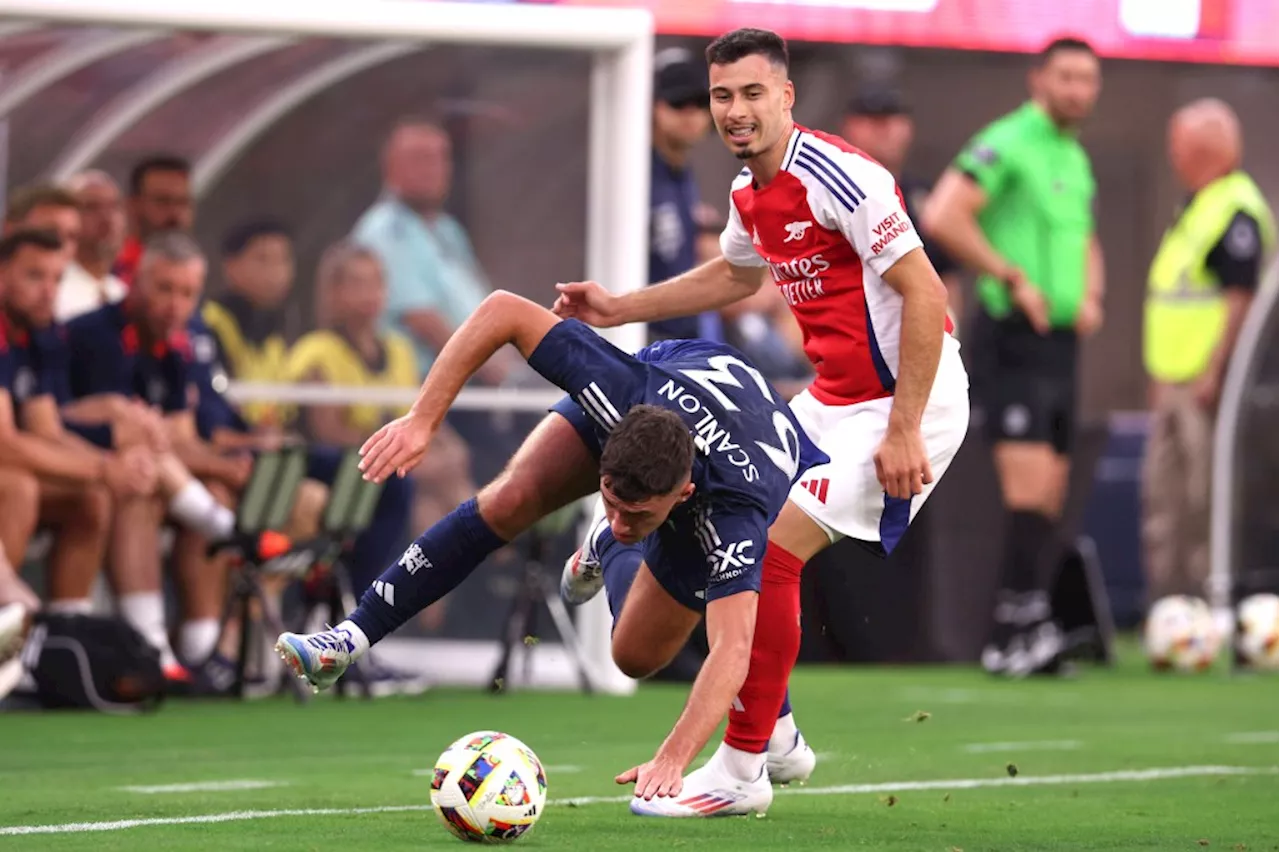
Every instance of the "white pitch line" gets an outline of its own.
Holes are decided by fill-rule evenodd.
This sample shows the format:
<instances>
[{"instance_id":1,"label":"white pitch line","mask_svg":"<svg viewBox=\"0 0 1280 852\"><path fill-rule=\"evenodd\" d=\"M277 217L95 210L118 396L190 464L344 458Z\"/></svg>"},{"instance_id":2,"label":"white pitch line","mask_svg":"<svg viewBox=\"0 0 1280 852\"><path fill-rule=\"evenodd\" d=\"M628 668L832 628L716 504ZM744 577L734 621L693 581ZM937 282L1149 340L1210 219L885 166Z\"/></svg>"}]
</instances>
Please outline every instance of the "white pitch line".
<instances>
[{"instance_id":1,"label":"white pitch line","mask_svg":"<svg viewBox=\"0 0 1280 852\"><path fill-rule=\"evenodd\" d=\"M116 788L122 791L143 794L160 794L202 792L217 792L255 790L284 786L288 782L247 779L181 783L162 785L138 786L127 786Z\"/></svg>"},{"instance_id":2,"label":"white pitch line","mask_svg":"<svg viewBox=\"0 0 1280 852\"><path fill-rule=\"evenodd\" d=\"M1184 766L1087 774L911 781L820 787L790 787L777 789L778 794L817 795L840 795L894 792L1083 784L1160 780L1210 776L1245 776L1277 773L1277 767L1213 766ZM250 810L192 816L120 820L104 822L14 826L0 827L0 836L83 833L121 830L140 827L216 823L299 816L342 816L431 810L429 804L354 808ZM572 806L602 803L625 803L631 796L610 796L551 800L548 804L559 806Z\"/></svg>"},{"instance_id":3,"label":"white pitch line","mask_svg":"<svg viewBox=\"0 0 1280 852\"><path fill-rule=\"evenodd\" d=\"M1062 751L1079 749L1083 744L1077 740L1056 740L1048 741L1006 742L974 743L963 746L962 750L969 753L988 753L1034 751Z\"/></svg>"},{"instance_id":4,"label":"white pitch line","mask_svg":"<svg viewBox=\"0 0 1280 852\"><path fill-rule=\"evenodd\" d=\"M1251 744L1276 743L1280 738L1280 732L1274 731L1256 731L1254 732L1243 732L1230 734L1224 737L1224 742L1231 744Z\"/></svg>"}]
</instances>

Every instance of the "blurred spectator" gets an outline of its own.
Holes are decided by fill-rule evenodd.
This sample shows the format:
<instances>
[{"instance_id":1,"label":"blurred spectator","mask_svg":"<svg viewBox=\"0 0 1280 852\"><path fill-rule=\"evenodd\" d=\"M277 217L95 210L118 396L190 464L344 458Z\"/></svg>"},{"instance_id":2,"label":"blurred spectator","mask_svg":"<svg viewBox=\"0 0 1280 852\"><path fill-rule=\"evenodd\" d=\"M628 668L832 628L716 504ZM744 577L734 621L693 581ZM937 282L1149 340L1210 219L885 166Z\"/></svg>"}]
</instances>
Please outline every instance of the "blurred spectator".
<instances>
[{"instance_id":1,"label":"blurred spectator","mask_svg":"<svg viewBox=\"0 0 1280 852\"><path fill-rule=\"evenodd\" d=\"M146 242L153 234L170 230L190 231L194 223L194 200L190 182L190 164L183 158L162 154L146 158L135 165L130 174L128 206L128 234L111 271L127 284L132 284Z\"/></svg>"},{"instance_id":2,"label":"blurred spectator","mask_svg":"<svg viewBox=\"0 0 1280 852\"><path fill-rule=\"evenodd\" d=\"M318 268L316 301L319 330L303 336L294 346L286 374L287 381L317 382L340 387L415 389L420 383L411 342L401 334L379 330L379 319L385 308L387 289L377 255L354 242L341 242L327 250ZM469 450L459 436L446 424L441 427L429 452L413 474L419 488L414 527L426 528L475 494L476 488L470 474ZM383 424L407 411L407 406L354 405L307 406L305 417L306 432L314 441L336 446L359 446Z\"/></svg>"},{"instance_id":3,"label":"blurred spectator","mask_svg":"<svg viewBox=\"0 0 1280 852\"><path fill-rule=\"evenodd\" d=\"M649 283L659 283L692 269L697 263L699 192L688 162L691 151L710 131L709 90L706 65L682 49L675 48L660 52L655 58L650 218ZM714 311L695 316L668 319L648 324L650 340L697 338L724 340L724 331L720 315Z\"/></svg>"},{"instance_id":4,"label":"blurred spectator","mask_svg":"<svg viewBox=\"0 0 1280 852\"><path fill-rule=\"evenodd\" d=\"M387 302L381 325L397 330L414 343L420 375L424 375L451 334L479 305L491 288L475 256L463 225L443 209L451 188L453 169L451 142L443 128L423 118L405 118L398 123L385 144L382 157L383 195L357 222L352 237L378 254L386 274ZM477 375L487 384L501 384L513 367L510 353L503 352L491 359Z\"/></svg>"},{"instance_id":5,"label":"blurred spectator","mask_svg":"<svg viewBox=\"0 0 1280 852\"><path fill-rule=\"evenodd\" d=\"M67 359L65 337L53 323L53 306L65 263L64 250L55 232L19 229L0 240L0 292L4 295L0 318L0 465L0 538L5 553L23 555L38 525L52 526L57 533L48 566L49 612L89 613L92 586L107 552L114 508L119 513L115 523L135 535L141 531L128 523L140 505L158 525L156 510L149 505L157 477L148 453L112 452L95 446L64 427L58 407L67 397ZM158 567L146 591L132 581L145 582L133 564L122 565L113 557L113 578L123 615L164 653L168 648L161 611L158 624L142 613L140 590L158 595ZM164 663L174 664L171 653ZM153 549L158 561L158 540Z\"/></svg>"},{"instance_id":6,"label":"blurred spectator","mask_svg":"<svg viewBox=\"0 0 1280 852\"><path fill-rule=\"evenodd\" d=\"M1242 143L1238 118L1229 106L1213 98L1190 103L1174 114L1169 126L1169 158L1175 175L1189 194L1186 203L1165 235L1150 268L1147 288L1144 343L1145 365L1151 380L1150 395L1152 415L1143 469L1144 519L1143 528L1149 601L1171 594L1204 595L1209 571L1209 521L1212 436L1223 376L1259 280L1264 256L1275 246L1274 216L1261 190L1241 168Z\"/></svg>"},{"instance_id":7,"label":"blurred spectator","mask_svg":"<svg viewBox=\"0 0 1280 852\"><path fill-rule=\"evenodd\" d=\"M285 335L287 302L294 283L295 267L291 235L284 224L271 218L243 223L230 230L222 241L223 271L227 289L221 297L208 299L201 311L201 318L212 334L217 346L216 357L236 380L251 382L282 382L289 353ZM253 427L280 429L288 418L288 412L273 402L252 402L241 406L240 413Z\"/></svg>"},{"instance_id":8,"label":"blurred spectator","mask_svg":"<svg viewBox=\"0 0 1280 852\"><path fill-rule=\"evenodd\" d=\"M76 198L66 190L50 184L36 184L15 189L7 201L3 232L7 234L19 229L43 230L54 234L58 239L64 267L75 257L81 230L81 220Z\"/></svg>"},{"instance_id":9,"label":"blurred spectator","mask_svg":"<svg viewBox=\"0 0 1280 852\"><path fill-rule=\"evenodd\" d=\"M931 189L930 183L905 169L914 137L915 125L909 106L899 91L885 86L867 86L858 91L848 104L841 132L845 139L880 163L893 175L899 186L908 216L920 230L920 214ZM922 233L925 250L937 272L947 286L949 306L954 322L958 323L962 315L963 295L956 265L942 249Z\"/></svg>"},{"instance_id":10,"label":"blurred spectator","mask_svg":"<svg viewBox=\"0 0 1280 852\"><path fill-rule=\"evenodd\" d=\"M125 216L120 189L114 180L103 171L89 170L73 176L65 185L78 204L80 219L80 236L74 257L68 266L59 288L55 311L56 320L66 322L80 315L123 299L128 290L124 282L111 273L111 267L124 242Z\"/></svg>"},{"instance_id":11,"label":"blurred spectator","mask_svg":"<svg viewBox=\"0 0 1280 852\"><path fill-rule=\"evenodd\" d=\"M344 241L330 247L322 257L317 274L316 306L318 330L301 337L294 346L286 375L288 381L322 383L333 387L415 389L420 383L412 343L400 333L379 330L379 320L385 310L387 289L378 255L353 241ZM470 474L469 450L464 442L448 425L443 423L422 463L411 473L416 487L414 527L427 529L459 504L473 497L477 489ZM359 446L384 423L406 412L407 406L352 405L307 406L304 420L307 433L315 441L334 446ZM444 599L428 610L424 619L427 627L439 628L445 609ZM376 572L360 579L360 590L376 577Z\"/></svg>"},{"instance_id":12,"label":"blurred spectator","mask_svg":"<svg viewBox=\"0 0 1280 852\"><path fill-rule=\"evenodd\" d=\"M1092 213L1096 188L1088 155L1077 139L1078 127L1092 112L1102 85L1099 60L1087 42L1059 38L1039 54L1030 78L1032 100L978 132L942 177L925 213L924 229L959 260L977 271L979 304L969 335L974 406L983 413L1008 518L999 594L982 663L990 672L1012 676L1058 671L1065 640L1050 611L1048 591L1057 576L1063 545L1057 528L1064 503L1074 443L1079 338L1093 333L1102 322L1103 266Z\"/></svg>"}]
</instances>

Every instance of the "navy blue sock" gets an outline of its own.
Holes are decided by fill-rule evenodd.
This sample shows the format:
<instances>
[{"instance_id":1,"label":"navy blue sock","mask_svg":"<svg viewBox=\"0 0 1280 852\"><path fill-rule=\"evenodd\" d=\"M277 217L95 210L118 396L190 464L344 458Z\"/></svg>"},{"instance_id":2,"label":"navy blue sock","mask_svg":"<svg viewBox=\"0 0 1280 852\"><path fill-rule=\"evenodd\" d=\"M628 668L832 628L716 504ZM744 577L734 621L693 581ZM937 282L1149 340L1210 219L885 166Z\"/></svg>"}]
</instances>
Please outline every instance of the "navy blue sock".
<instances>
[{"instance_id":1,"label":"navy blue sock","mask_svg":"<svg viewBox=\"0 0 1280 852\"><path fill-rule=\"evenodd\" d=\"M460 584L490 554L506 544L487 524L479 514L476 500L472 499L460 506L417 538L397 561L390 566L363 594L359 607L349 616L373 645Z\"/></svg>"},{"instance_id":2,"label":"navy blue sock","mask_svg":"<svg viewBox=\"0 0 1280 852\"><path fill-rule=\"evenodd\" d=\"M792 710L789 695L789 688L784 697L783 703L779 712L778 717L781 718L786 716L792 713Z\"/></svg>"}]
</instances>

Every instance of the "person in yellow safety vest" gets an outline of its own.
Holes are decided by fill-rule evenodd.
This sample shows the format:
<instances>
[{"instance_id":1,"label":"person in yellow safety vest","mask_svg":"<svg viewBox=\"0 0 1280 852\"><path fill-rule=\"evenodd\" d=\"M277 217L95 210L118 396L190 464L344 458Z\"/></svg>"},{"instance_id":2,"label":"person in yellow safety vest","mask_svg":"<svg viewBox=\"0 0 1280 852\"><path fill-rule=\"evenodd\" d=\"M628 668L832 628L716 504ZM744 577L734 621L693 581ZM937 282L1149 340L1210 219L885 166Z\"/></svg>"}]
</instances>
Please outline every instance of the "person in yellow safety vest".
<instances>
[{"instance_id":1,"label":"person in yellow safety vest","mask_svg":"<svg viewBox=\"0 0 1280 852\"><path fill-rule=\"evenodd\" d=\"M1240 169L1242 146L1238 118L1228 105L1216 99L1202 99L1184 106L1171 118L1168 155L1175 174L1191 195L1175 221L1166 232L1149 271L1144 323L1144 358L1150 381L1151 420L1143 468L1143 533L1149 602L1171 594L1203 595L1209 568L1209 504L1212 434L1222 380L1238 333L1258 283L1263 260L1276 243L1273 213L1255 182Z\"/></svg>"}]
</instances>

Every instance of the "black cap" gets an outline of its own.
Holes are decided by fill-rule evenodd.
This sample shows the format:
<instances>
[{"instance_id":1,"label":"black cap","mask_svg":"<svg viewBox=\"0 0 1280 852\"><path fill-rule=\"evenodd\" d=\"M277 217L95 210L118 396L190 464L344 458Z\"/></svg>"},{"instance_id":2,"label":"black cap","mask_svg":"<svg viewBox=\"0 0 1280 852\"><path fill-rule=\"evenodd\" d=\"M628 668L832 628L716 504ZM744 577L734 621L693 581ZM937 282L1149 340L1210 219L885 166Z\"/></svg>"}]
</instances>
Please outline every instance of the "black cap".
<instances>
[{"instance_id":1,"label":"black cap","mask_svg":"<svg viewBox=\"0 0 1280 852\"><path fill-rule=\"evenodd\" d=\"M859 90L849 102L847 106L847 114L853 116L882 117L910 114L910 108L900 91L892 88L881 86L871 86Z\"/></svg>"},{"instance_id":2,"label":"black cap","mask_svg":"<svg viewBox=\"0 0 1280 852\"><path fill-rule=\"evenodd\" d=\"M673 50L660 53L655 59L654 100L676 106L698 103L705 106L709 103L709 83L705 64L696 60L687 51Z\"/></svg>"}]
</instances>

